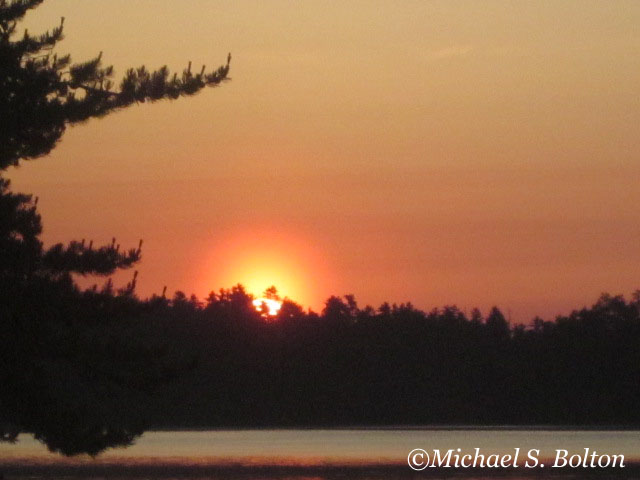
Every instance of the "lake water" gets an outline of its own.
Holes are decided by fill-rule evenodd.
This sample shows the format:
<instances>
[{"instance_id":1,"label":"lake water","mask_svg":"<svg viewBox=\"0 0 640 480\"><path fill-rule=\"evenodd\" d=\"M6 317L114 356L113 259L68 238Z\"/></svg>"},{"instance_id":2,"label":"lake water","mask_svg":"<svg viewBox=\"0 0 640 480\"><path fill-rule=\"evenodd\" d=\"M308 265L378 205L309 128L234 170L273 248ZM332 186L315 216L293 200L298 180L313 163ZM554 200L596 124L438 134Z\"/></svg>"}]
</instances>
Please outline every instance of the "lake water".
<instances>
[{"instance_id":1,"label":"lake water","mask_svg":"<svg viewBox=\"0 0 640 480\"><path fill-rule=\"evenodd\" d=\"M444 428L432 429L268 430L202 431L161 431L145 433L132 447L109 450L95 459L84 456L68 458L49 453L44 446L29 436L22 435L17 444L0 444L0 470L6 478L58 478L62 477L103 478L195 477L200 478L303 478L307 479L350 478L443 478L453 473L451 468L428 468L416 473L407 463L408 453L415 449L423 449L432 457L436 448L444 455L448 449L461 449L460 455L475 453L477 447L482 455L514 455L515 449L519 448L517 468L461 469L456 472L471 478L491 478L508 474L509 478L530 478L534 475L561 475L566 478L583 478L585 474L598 474L603 477L615 474L616 478L639 478L637 466L640 462L640 431L580 431L547 429L525 430L505 427L490 429ZM585 454L585 448L600 455L624 455L625 468L608 469L579 467L571 469L550 468L554 463L557 450L567 450L567 457ZM540 451L533 454L546 468L524 469L527 452L535 449Z\"/></svg>"}]
</instances>

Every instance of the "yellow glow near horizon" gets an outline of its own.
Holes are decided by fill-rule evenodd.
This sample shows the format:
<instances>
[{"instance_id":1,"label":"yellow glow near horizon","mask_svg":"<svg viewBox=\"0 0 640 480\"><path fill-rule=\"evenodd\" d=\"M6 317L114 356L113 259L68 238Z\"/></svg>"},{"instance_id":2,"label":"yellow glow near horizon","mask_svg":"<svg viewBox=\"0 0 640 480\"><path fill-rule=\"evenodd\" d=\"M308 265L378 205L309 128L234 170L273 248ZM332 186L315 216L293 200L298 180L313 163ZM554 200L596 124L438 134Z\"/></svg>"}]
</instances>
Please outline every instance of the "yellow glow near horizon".
<instances>
[{"instance_id":1,"label":"yellow glow near horizon","mask_svg":"<svg viewBox=\"0 0 640 480\"><path fill-rule=\"evenodd\" d=\"M239 260L236 263L238 283L242 284L248 292L257 297L262 297L265 290L273 285L277 285L278 295L282 298L287 297L298 301L308 295L301 284L304 273L299 266L274 252L261 254L257 252Z\"/></svg>"},{"instance_id":2,"label":"yellow glow near horizon","mask_svg":"<svg viewBox=\"0 0 640 480\"><path fill-rule=\"evenodd\" d=\"M235 232L212 247L209 259L202 267L201 282L211 289L241 284L245 287L246 291L259 300L266 298L264 291L275 284L279 298L287 298L306 307L320 308L325 293L320 291L320 284L327 276L325 264L314 249L310 241L298 238L294 233L279 231L265 231L257 227Z\"/></svg>"},{"instance_id":3,"label":"yellow glow near horizon","mask_svg":"<svg viewBox=\"0 0 640 480\"><path fill-rule=\"evenodd\" d=\"M283 303L280 301L268 298L257 298L252 302L257 311L263 312L263 315L273 316L277 315ZM265 313L263 310L263 305L265 305L267 309Z\"/></svg>"}]
</instances>

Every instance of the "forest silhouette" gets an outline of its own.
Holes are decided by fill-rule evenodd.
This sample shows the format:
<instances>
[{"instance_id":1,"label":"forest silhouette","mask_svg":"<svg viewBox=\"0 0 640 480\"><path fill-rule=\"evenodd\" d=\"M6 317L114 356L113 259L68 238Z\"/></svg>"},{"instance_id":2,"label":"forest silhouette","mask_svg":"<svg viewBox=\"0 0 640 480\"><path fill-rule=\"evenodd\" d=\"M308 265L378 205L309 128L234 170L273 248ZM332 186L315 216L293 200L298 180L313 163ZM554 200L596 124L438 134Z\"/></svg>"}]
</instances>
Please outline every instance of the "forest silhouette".
<instances>
[{"instance_id":1,"label":"forest silhouette","mask_svg":"<svg viewBox=\"0 0 640 480\"><path fill-rule=\"evenodd\" d=\"M15 441L20 432L31 433L53 451L69 455L81 453L97 454L108 447L128 445L147 428L465 424L470 425L640 425L640 293L627 302L623 297L603 295L591 308L584 308L550 322L535 318L529 326L510 325L497 307L484 316L476 309L468 315L452 305L424 313L409 303L360 308L352 295L329 298L320 314L309 311L286 299L276 316L266 316L252 305L253 298L241 285L211 293L204 302L179 292L169 299L163 294L142 300L135 295L136 274L125 287L115 288L109 279L101 287L79 288L77 276L109 276L140 261L142 244L126 251L115 240L101 247L85 240L45 247L40 239L42 224L35 197L12 192L8 179L0 179L0 440ZM101 55L77 65L67 56L57 56L52 50L62 38L62 25L40 36L16 35L16 24L43 0L0 0L0 170L50 153L68 126L140 103L189 95L226 80L230 61L212 72L191 73L191 66L173 77L164 66L153 73L142 67L128 71L116 90L112 85L113 68L102 66Z\"/></svg>"},{"instance_id":2,"label":"forest silhouette","mask_svg":"<svg viewBox=\"0 0 640 480\"><path fill-rule=\"evenodd\" d=\"M159 339L198 359L193 370L160 388L149 410L154 412L151 422L155 427L248 427L430 425L518 425L639 426L640 418L636 405L640 394L640 291L628 302L621 296L602 295L595 304L549 322L536 317L529 325L510 325L496 306L485 317L475 308L468 316L453 305L424 312L407 303L359 308L353 296L329 298L320 314L304 310L298 305L285 299L277 316L266 318L251 305L252 298L241 286L211 294L203 303L178 292L171 300L159 296L137 304L139 316L153 319Z\"/></svg>"}]
</instances>

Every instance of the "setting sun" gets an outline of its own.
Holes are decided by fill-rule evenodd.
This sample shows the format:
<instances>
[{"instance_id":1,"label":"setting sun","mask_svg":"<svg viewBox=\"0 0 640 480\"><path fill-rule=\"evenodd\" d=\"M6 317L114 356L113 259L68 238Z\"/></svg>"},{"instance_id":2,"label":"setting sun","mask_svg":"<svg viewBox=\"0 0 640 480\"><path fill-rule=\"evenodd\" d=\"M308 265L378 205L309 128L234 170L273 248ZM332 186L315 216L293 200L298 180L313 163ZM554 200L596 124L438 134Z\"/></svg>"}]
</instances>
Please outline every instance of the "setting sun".
<instances>
[{"instance_id":1,"label":"setting sun","mask_svg":"<svg viewBox=\"0 0 640 480\"><path fill-rule=\"evenodd\" d=\"M242 284L256 299L253 303L259 311L263 301L268 306L268 315L275 315L281 306L279 299L288 298L302 305L317 308L322 304L323 297L322 284L328 276L326 272L326 262L314 248L312 242L302 240L296 235L281 231L266 231L256 228L255 230L234 232L211 247L212 252L209 262L202 266L202 283L212 289L220 286ZM278 297L269 296L262 292L277 284Z\"/></svg>"},{"instance_id":2,"label":"setting sun","mask_svg":"<svg viewBox=\"0 0 640 480\"><path fill-rule=\"evenodd\" d=\"M282 305L281 301L269 298L257 298L252 302L257 311L262 312L263 315L268 316L273 316L277 315Z\"/></svg>"}]
</instances>

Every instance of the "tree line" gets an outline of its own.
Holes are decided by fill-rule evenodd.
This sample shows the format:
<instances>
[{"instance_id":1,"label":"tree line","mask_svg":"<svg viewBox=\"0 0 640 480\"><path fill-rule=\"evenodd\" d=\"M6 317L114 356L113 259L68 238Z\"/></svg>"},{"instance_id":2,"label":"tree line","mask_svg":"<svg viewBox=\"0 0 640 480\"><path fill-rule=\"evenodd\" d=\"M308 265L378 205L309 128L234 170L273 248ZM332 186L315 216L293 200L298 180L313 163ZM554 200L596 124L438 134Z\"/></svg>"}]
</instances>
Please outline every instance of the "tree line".
<instances>
[{"instance_id":1,"label":"tree line","mask_svg":"<svg viewBox=\"0 0 640 480\"><path fill-rule=\"evenodd\" d=\"M156 296L138 306L158 324L158 332L169 336L165 343L182 352L183 362L194 361L192 370L161 389L150 422L157 427L215 427L425 425L525 425L638 426L640 422L637 406L640 399L640 291L628 302L621 296L602 295L595 304L549 322L536 317L529 325L510 325L496 306L484 316L476 308L468 315L453 305L425 312L406 304L359 308L353 296L329 297L322 312L305 311L292 301L285 300L277 316L266 318L252 306L252 298L241 286L211 294L203 303L178 293L171 299Z\"/></svg>"}]
</instances>

